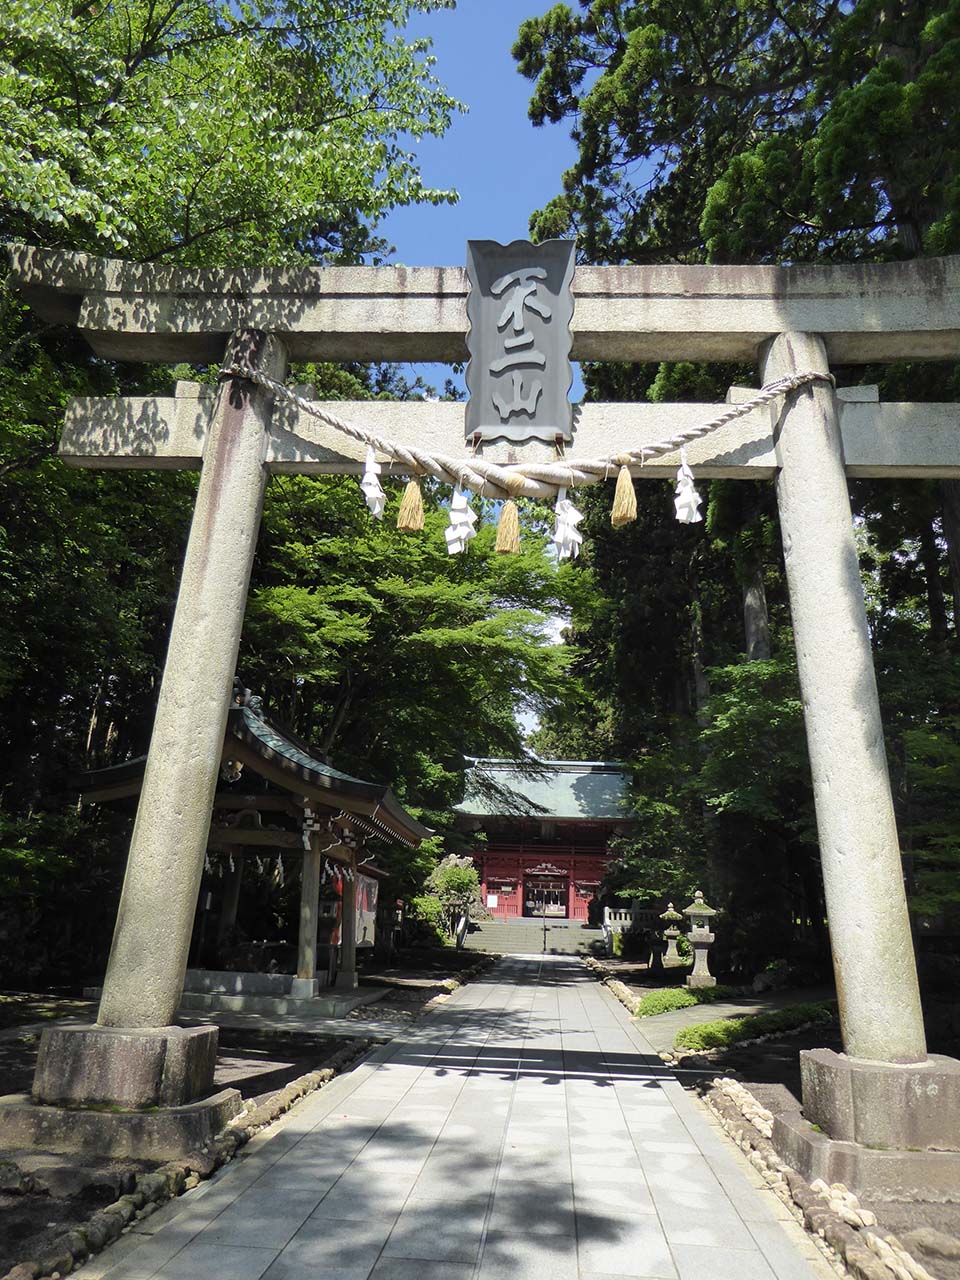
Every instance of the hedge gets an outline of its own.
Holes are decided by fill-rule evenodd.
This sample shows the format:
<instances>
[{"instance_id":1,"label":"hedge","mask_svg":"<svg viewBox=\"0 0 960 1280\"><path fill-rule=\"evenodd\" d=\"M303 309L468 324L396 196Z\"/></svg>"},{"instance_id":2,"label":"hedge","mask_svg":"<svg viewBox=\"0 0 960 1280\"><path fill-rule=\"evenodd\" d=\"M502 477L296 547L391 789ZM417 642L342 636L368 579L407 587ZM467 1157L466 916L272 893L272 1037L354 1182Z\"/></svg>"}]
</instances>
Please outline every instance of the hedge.
<instances>
[{"instance_id":1,"label":"hedge","mask_svg":"<svg viewBox=\"0 0 960 1280\"><path fill-rule=\"evenodd\" d=\"M743 996L745 992L741 989L729 986L719 985L712 988L666 988L650 991L641 998L636 1007L635 1012L636 1017L648 1017L704 1003L711 1003L718 1000Z\"/></svg>"}]
</instances>

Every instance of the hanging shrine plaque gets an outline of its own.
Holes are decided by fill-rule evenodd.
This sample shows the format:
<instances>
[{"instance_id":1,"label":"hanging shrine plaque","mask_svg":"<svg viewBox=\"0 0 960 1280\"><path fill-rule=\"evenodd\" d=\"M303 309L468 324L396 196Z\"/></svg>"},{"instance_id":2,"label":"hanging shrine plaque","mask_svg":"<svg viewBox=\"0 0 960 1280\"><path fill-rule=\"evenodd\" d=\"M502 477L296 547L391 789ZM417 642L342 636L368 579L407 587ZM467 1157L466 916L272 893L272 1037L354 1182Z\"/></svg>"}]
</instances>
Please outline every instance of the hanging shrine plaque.
<instances>
[{"instance_id":1,"label":"hanging shrine plaque","mask_svg":"<svg viewBox=\"0 0 960 1280\"><path fill-rule=\"evenodd\" d=\"M466 434L468 441L502 439L517 444L530 440L570 442L572 435L572 407L568 399L573 374L569 359L573 305L571 283L574 269L575 241L552 240L536 245L520 240L504 246L494 241L475 240L467 243L467 273L469 284L466 382L470 397L466 406Z\"/></svg>"}]
</instances>

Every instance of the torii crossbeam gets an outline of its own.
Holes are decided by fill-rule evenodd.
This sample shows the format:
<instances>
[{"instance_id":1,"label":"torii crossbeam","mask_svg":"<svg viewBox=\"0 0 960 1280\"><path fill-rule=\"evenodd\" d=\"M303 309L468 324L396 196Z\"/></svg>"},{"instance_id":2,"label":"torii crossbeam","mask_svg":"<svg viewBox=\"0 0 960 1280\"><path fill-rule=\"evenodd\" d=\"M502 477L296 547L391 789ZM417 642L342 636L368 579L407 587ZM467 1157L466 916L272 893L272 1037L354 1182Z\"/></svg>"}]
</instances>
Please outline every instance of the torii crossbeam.
<instances>
[{"instance_id":1,"label":"torii crossbeam","mask_svg":"<svg viewBox=\"0 0 960 1280\"><path fill-rule=\"evenodd\" d=\"M879 403L874 389L840 390L818 381L688 447L689 461L703 477L775 478L817 813L827 906L846 1052L878 1069L896 1064L904 1098L935 1080L944 1098L944 1060L928 1059L846 477L960 477L957 405ZM202 472L99 1019L102 1027L157 1028L170 1024L180 995L267 473L360 472L361 448L274 400L248 380L232 377L215 392L180 383L175 397L74 401L69 408L60 456L81 467L198 467ZM11 255L13 284L41 315L76 325L97 353L116 359L243 362L280 381L290 360L462 360L466 355L466 276L460 268L300 268L292 270L181 270L15 248ZM881 265L770 267L579 267L575 273L572 360L755 360L763 383L803 370L826 373L832 364L960 358L960 257ZM576 414L573 453L606 457L704 421L718 406L589 404ZM331 408L401 442L464 454L462 410L451 404L338 403ZM483 457L498 461L553 460L549 445L482 444ZM890 1147L925 1146L893 1108L886 1133ZM832 1061L818 1069L831 1092L855 1088ZM634 474L672 476L679 460L667 454Z\"/></svg>"}]
</instances>

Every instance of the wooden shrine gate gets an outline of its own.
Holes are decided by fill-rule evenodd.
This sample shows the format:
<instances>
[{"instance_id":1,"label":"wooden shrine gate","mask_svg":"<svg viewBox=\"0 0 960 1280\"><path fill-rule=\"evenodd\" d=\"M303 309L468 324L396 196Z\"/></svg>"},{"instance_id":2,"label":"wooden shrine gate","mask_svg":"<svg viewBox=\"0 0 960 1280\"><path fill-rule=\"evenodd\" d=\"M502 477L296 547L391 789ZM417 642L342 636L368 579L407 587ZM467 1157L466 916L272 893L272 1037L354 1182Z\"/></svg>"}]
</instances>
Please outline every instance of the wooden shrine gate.
<instances>
[{"instance_id":1,"label":"wooden shrine gate","mask_svg":"<svg viewBox=\"0 0 960 1280\"><path fill-rule=\"evenodd\" d=\"M847 1066L831 1061L817 1067L824 1097L858 1091L848 1065L862 1059L873 1083L888 1070L886 1146L925 1147L927 1130L943 1132L945 1098L960 1116L960 1065L928 1058L847 485L848 476L960 478L957 404L880 404L874 388L839 390L823 380L800 388L687 446L687 459L698 477L775 480L796 642ZM175 397L80 399L69 406L60 455L72 465L99 467L201 467L202 472L99 1020L109 1028L162 1028L171 1022L180 995L266 478L270 472L360 473L365 449L245 379L231 376L215 391L179 383ZM297 268L290 270L198 270L140 265L19 248L12 252L13 284L41 315L76 325L96 353L113 359L248 363L281 381L289 360L460 361L466 357L467 281L461 268ZM828 374L831 365L960 358L960 258L877 265L770 267L580 267L575 271L571 359L594 361L751 361L764 384L799 371ZM723 406L645 403L580 405L567 455L615 456L704 422ZM462 405L371 402L327 406L382 436L466 458ZM496 462L557 461L553 446L482 441L477 455ZM680 458L673 452L633 470L637 478L674 476ZM840 1125L821 1098L816 1118L829 1133ZM919 1095L939 1091L939 1123Z\"/></svg>"}]
</instances>

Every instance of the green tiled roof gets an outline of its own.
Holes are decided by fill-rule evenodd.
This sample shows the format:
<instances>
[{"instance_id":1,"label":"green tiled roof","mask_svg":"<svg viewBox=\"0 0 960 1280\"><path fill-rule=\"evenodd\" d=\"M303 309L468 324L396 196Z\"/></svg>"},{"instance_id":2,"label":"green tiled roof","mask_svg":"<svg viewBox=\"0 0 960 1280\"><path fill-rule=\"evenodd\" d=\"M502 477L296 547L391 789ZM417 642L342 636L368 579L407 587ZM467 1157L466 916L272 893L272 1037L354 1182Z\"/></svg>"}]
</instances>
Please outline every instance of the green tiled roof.
<instances>
[{"instance_id":1,"label":"green tiled roof","mask_svg":"<svg viewBox=\"0 0 960 1280\"><path fill-rule=\"evenodd\" d=\"M630 773L623 764L607 762L549 761L532 758L527 761L481 759L473 760L467 772L464 800L454 808L457 813L477 817L511 816L539 817L544 819L629 820L629 800Z\"/></svg>"}]
</instances>

